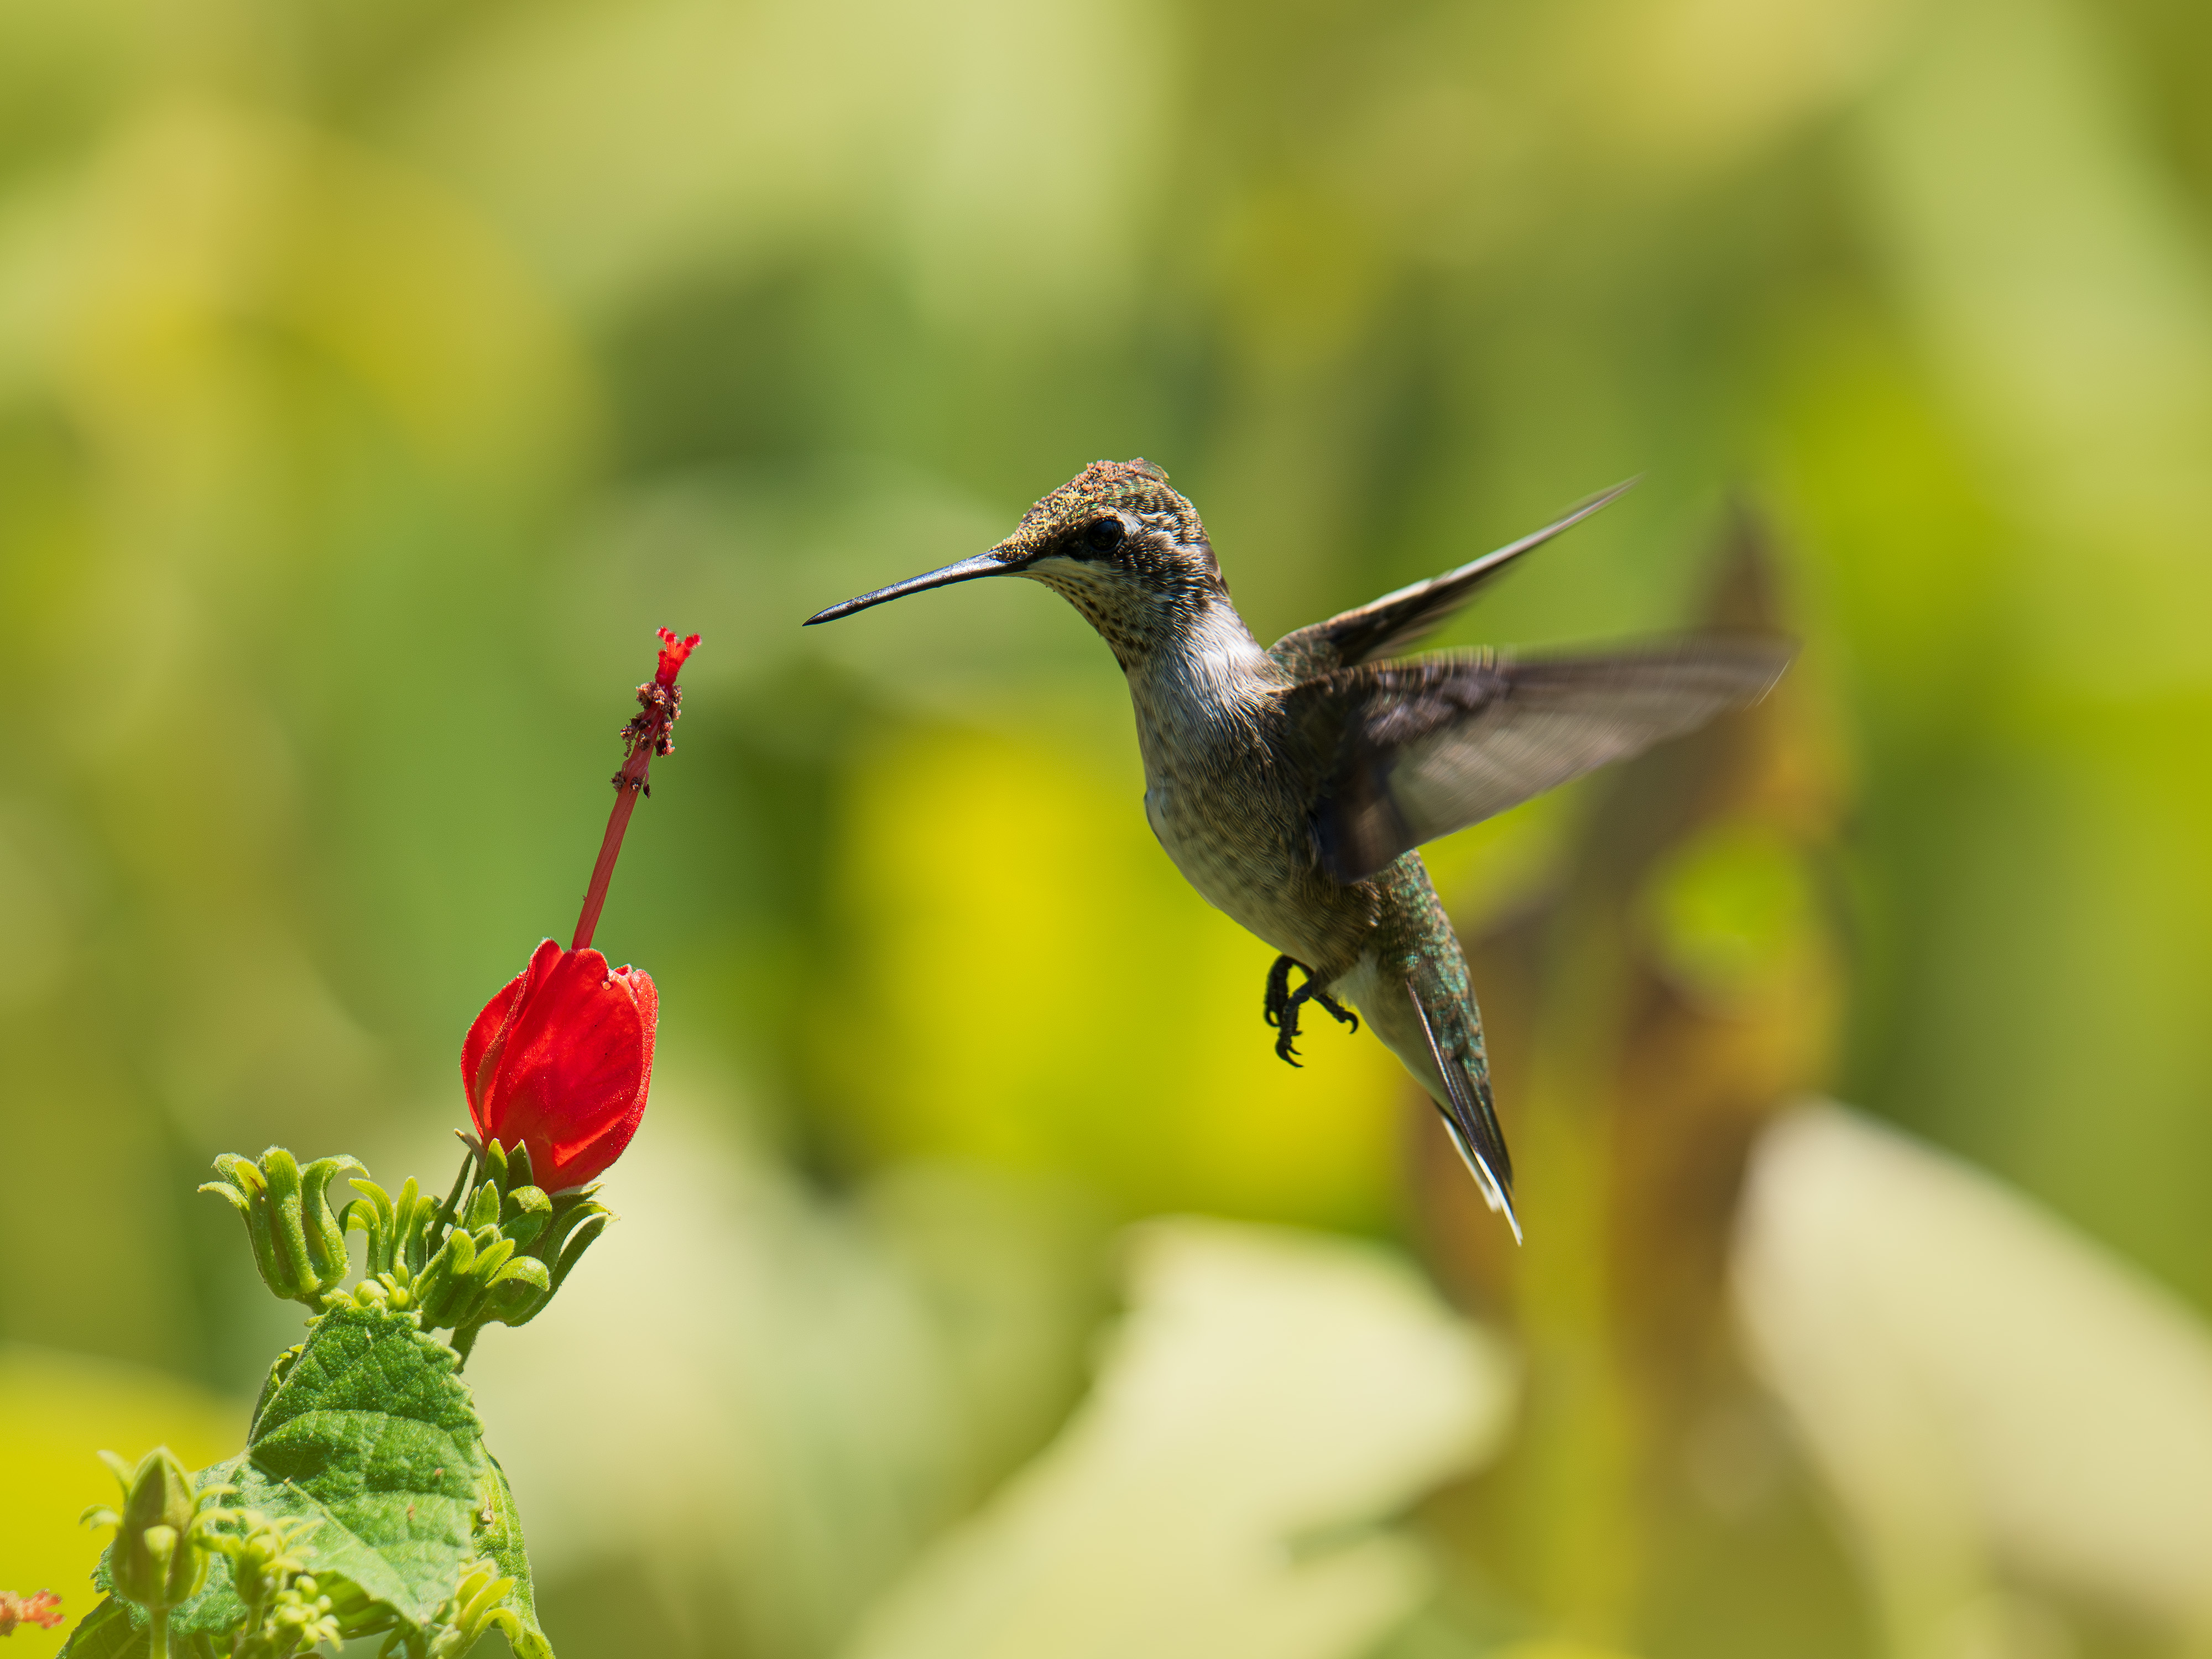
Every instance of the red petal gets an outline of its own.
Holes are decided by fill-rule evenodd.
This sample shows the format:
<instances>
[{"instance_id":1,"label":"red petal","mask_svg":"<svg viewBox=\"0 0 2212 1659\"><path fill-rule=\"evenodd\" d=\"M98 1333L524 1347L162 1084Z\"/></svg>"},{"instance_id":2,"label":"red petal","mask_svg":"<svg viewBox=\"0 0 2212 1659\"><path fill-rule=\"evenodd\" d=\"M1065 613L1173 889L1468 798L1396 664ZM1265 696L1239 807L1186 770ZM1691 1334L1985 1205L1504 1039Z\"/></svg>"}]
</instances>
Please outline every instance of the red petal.
<instances>
[{"instance_id":1,"label":"red petal","mask_svg":"<svg viewBox=\"0 0 2212 1659\"><path fill-rule=\"evenodd\" d=\"M495 1093L495 1081L509 1030L531 981L541 981L562 952L556 942L549 939L536 948L524 970L501 989L482 1010L465 1036L461 1060L465 1091L479 1137L488 1139L498 1133L492 1126L486 1103Z\"/></svg>"},{"instance_id":2,"label":"red petal","mask_svg":"<svg viewBox=\"0 0 2212 1659\"><path fill-rule=\"evenodd\" d=\"M648 1090L658 996L648 976L635 969L611 972L599 951L558 952L542 975L537 971L547 947L540 946L526 984L486 1057L495 1068L481 1106L473 1108L481 1132L530 1146L535 1180L549 1190L586 1182L612 1163L635 1132Z\"/></svg>"}]
</instances>

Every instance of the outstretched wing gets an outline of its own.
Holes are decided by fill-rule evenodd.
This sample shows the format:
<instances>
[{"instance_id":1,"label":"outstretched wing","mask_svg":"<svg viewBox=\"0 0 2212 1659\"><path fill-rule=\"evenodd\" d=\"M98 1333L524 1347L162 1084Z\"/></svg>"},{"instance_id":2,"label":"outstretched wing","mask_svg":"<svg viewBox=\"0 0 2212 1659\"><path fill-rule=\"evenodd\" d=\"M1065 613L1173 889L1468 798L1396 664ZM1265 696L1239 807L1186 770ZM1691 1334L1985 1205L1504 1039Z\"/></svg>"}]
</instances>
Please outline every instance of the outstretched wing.
<instances>
[{"instance_id":1,"label":"outstretched wing","mask_svg":"<svg viewBox=\"0 0 2212 1659\"><path fill-rule=\"evenodd\" d=\"M1438 627L1474 597L1480 587L1516 560L1602 508L1633 486L1637 480L1631 479L1589 499L1558 521L1454 570L1404 587L1360 607L1286 635L1267 653L1297 679L1310 678L1401 652Z\"/></svg>"},{"instance_id":2,"label":"outstretched wing","mask_svg":"<svg viewBox=\"0 0 2212 1659\"><path fill-rule=\"evenodd\" d=\"M1323 866L1342 883L1368 877L1410 848L1486 818L1586 772L1694 729L1720 713L1758 701L1789 664L1795 645L1773 635L1744 634L1692 636L1606 656L1508 660L1485 652L1451 653L1344 670L1297 686L1285 695L1285 709L1324 761L1323 780L1309 811Z\"/></svg>"}]
</instances>

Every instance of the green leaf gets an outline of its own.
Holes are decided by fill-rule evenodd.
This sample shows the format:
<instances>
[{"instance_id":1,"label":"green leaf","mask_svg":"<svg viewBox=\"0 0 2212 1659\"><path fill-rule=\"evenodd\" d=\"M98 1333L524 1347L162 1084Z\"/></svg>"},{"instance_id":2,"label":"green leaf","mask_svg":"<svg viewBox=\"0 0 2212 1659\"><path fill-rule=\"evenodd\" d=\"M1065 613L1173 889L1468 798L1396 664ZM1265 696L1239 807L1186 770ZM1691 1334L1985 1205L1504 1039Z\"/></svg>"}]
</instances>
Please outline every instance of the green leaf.
<instances>
[{"instance_id":1,"label":"green leaf","mask_svg":"<svg viewBox=\"0 0 2212 1659\"><path fill-rule=\"evenodd\" d=\"M196 1486L221 1481L238 1488L226 1506L256 1509L273 1517L305 1516L319 1522L310 1541L316 1574L346 1578L407 1623L426 1626L452 1591L465 1562L486 1554L517 1582L512 1603L526 1630L521 1659L551 1659L551 1650L538 1625L520 1522L505 1478L483 1445L481 1425L450 1346L421 1332L410 1316L342 1303L317 1318L296 1358L271 1376L242 1455L195 1475ZM138 1659L147 1647L143 1611L111 1598L88 1614L64 1650L69 1659ZM221 1636L244 1618L223 1559L217 1556L203 1592L175 1610L170 1625L173 1637Z\"/></svg>"},{"instance_id":2,"label":"green leaf","mask_svg":"<svg viewBox=\"0 0 2212 1659\"><path fill-rule=\"evenodd\" d=\"M62 1651L63 1659L143 1659L149 1644L143 1625L134 1626L130 1616L136 1609L112 1596L98 1604L76 1627Z\"/></svg>"},{"instance_id":3,"label":"green leaf","mask_svg":"<svg viewBox=\"0 0 2212 1659\"><path fill-rule=\"evenodd\" d=\"M470 1395L454 1375L457 1361L450 1348L418 1330L410 1317L342 1304L321 1316L300 1358L272 1393L257 1421L246 1454L255 1469L275 1482L289 1481L325 1508L345 1530L373 1549L399 1580L396 1595L364 1584L407 1620L424 1623L450 1592L460 1565L474 1554L478 1489L489 1464ZM319 1558L332 1548L319 1532L313 1541ZM242 1492L237 1504L265 1507Z\"/></svg>"},{"instance_id":4,"label":"green leaf","mask_svg":"<svg viewBox=\"0 0 2212 1659\"><path fill-rule=\"evenodd\" d=\"M509 1644L517 1659L554 1659L553 1650L538 1623L535 1608L533 1583L518 1511L510 1487L498 1461L487 1455L489 1468L483 1488L484 1510L492 1519L478 1535L478 1546L503 1574L516 1580L507 1602L523 1623L523 1636Z\"/></svg>"}]
</instances>

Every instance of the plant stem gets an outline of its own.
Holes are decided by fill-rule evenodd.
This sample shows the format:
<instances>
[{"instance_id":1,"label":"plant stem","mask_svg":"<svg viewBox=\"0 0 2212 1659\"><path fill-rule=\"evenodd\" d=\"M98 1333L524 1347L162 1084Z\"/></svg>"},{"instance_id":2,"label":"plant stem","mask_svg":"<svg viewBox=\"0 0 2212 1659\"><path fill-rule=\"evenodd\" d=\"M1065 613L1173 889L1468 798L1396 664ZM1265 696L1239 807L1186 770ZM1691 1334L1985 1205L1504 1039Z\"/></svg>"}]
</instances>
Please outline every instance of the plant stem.
<instances>
[{"instance_id":1,"label":"plant stem","mask_svg":"<svg viewBox=\"0 0 2212 1659\"><path fill-rule=\"evenodd\" d=\"M169 1659L169 1609L164 1606L150 1609L149 1659Z\"/></svg>"},{"instance_id":2,"label":"plant stem","mask_svg":"<svg viewBox=\"0 0 2212 1659\"><path fill-rule=\"evenodd\" d=\"M616 779L617 799L609 819L569 950L580 951L589 947L601 913L628 823L643 787L653 752L649 744L639 744L633 751Z\"/></svg>"}]
</instances>

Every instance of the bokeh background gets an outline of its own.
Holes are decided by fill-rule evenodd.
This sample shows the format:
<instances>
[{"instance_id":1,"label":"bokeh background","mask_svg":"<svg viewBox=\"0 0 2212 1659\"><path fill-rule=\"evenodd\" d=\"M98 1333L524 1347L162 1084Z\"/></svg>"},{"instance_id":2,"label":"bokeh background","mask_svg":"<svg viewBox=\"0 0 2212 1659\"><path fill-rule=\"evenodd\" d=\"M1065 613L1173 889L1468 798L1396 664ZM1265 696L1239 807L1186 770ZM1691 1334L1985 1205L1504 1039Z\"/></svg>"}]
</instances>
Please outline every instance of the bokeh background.
<instances>
[{"instance_id":1,"label":"bokeh background","mask_svg":"<svg viewBox=\"0 0 2212 1659\"><path fill-rule=\"evenodd\" d=\"M356 1152L386 1180L449 1174L461 1032L538 938L570 927L654 626L701 630L678 747L633 830L599 943L655 975L664 1009L653 1109L607 1194L624 1216L543 1322L488 1336L470 1370L522 1503L559 1651L786 1659L1868 1656L2040 1659L2206 1652L2212 1610L2212 11L2183 0L1554 0L1549 4L1112 0L0 0L0 1586L88 1605L98 1447L225 1456L289 1314L252 1280L228 1209L191 1193L218 1151ZM1261 639L1478 554L1632 473L1641 487L1539 556L1446 637L1533 644L1763 617L1807 641L1800 666L1760 710L1431 849L1488 1009L1529 1237L1513 1251L1380 1046L1321 1023L1289 1071L1258 1017L1268 951L1202 905L1149 838L1124 689L1075 614L1027 583L969 586L803 633L819 605L981 549L1086 461L1140 453L1194 499Z\"/></svg>"}]
</instances>

